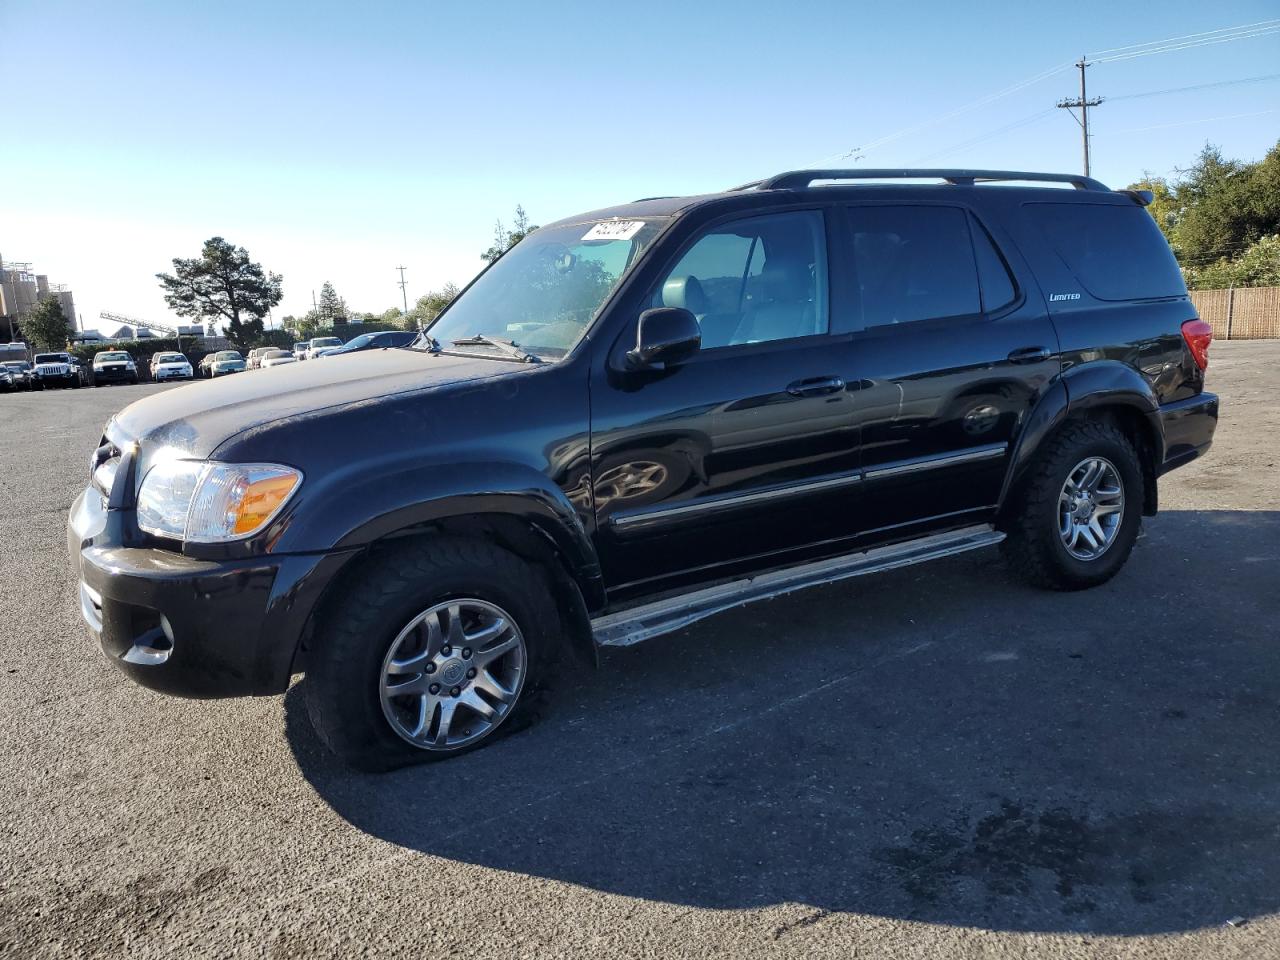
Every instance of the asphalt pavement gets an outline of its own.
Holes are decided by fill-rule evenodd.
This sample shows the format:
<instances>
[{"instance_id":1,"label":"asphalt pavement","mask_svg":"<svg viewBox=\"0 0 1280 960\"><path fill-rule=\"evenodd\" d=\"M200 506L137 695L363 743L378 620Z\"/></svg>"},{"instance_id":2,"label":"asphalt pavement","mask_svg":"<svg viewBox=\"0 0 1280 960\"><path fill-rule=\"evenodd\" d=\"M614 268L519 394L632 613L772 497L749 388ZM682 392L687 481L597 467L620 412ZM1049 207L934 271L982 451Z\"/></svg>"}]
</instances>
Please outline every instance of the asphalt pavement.
<instances>
[{"instance_id":1,"label":"asphalt pavement","mask_svg":"<svg viewBox=\"0 0 1280 960\"><path fill-rule=\"evenodd\" d=\"M182 387L142 385L0 396L0 956L25 957L1082 957L1277 957L1280 947L1280 763L1275 742L1280 691L1280 341L1215 344L1209 386L1223 396L1223 416L1211 455L1161 482L1161 509L1118 578L1088 593L1041 593L1009 581L994 550L824 587L731 612L637 647L608 653L599 672L572 665L559 679L549 714L532 728L460 759L373 777L343 770L316 743L296 684L284 697L202 702L171 699L132 685L107 662L81 626L64 546L64 520L107 416L142 395Z\"/></svg>"}]
</instances>

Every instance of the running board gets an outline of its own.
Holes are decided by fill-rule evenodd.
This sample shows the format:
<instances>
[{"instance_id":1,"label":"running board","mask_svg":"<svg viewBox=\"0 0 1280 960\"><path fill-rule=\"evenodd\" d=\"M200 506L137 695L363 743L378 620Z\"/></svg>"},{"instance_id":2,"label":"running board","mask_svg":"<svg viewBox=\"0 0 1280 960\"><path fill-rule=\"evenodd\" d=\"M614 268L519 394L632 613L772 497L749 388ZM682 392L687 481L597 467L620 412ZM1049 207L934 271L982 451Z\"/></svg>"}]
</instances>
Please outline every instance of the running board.
<instances>
[{"instance_id":1,"label":"running board","mask_svg":"<svg viewBox=\"0 0 1280 960\"><path fill-rule=\"evenodd\" d=\"M627 646L673 631L720 612L757 601L769 599L808 587L912 565L998 544L1006 537L989 525L981 525L929 536L853 554L769 572L670 597L592 619L591 626L595 642L602 646Z\"/></svg>"}]
</instances>

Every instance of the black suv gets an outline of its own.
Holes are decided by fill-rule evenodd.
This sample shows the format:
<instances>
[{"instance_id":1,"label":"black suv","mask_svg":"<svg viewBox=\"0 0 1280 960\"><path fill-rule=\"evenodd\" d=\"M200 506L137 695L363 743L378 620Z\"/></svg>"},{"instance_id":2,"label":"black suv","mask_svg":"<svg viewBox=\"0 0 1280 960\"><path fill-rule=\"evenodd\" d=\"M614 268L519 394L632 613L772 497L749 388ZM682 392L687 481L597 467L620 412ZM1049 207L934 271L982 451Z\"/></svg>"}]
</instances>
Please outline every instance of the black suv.
<instances>
[{"instance_id":1,"label":"black suv","mask_svg":"<svg viewBox=\"0 0 1280 960\"><path fill-rule=\"evenodd\" d=\"M340 363L285 365L270 377L228 378L139 400L110 421L92 460L91 484L72 506L68 535L84 614L109 658L142 685L191 698L279 694L300 671L312 720L327 745L354 764L371 769L455 754L485 742L529 712L558 653L635 643L734 606L816 584L1000 544L1018 575L1045 587L1074 590L1108 581L1127 560L1144 517L1157 513L1157 478L1209 449L1219 402L1203 390L1210 333L1190 303L1179 271L1139 192L1116 192L1089 178L996 171L816 171L793 172L712 196L648 199L566 219L533 232L473 281L410 349L353 353Z\"/></svg>"}]
</instances>

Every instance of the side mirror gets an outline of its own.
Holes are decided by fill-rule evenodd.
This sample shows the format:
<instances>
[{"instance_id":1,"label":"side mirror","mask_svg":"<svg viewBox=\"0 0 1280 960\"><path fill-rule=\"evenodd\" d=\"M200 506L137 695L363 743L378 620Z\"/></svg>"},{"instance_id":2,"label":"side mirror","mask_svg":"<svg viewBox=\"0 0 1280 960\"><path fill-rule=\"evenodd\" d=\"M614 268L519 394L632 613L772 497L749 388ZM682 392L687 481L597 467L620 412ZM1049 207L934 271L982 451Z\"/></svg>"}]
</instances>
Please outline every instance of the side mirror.
<instances>
[{"instance_id":1,"label":"side mirror","mask_svg":"<svg viewBox=\"0 0 1280 960\"><path fill-rule=\"evenodd\" d=\"M632 368L661 368L685 361L701 348L701 329L693 313L686 309L677 307L658 307L646 310L639 316L636 347L625 354Z\"/></svg>"}]
</instances>

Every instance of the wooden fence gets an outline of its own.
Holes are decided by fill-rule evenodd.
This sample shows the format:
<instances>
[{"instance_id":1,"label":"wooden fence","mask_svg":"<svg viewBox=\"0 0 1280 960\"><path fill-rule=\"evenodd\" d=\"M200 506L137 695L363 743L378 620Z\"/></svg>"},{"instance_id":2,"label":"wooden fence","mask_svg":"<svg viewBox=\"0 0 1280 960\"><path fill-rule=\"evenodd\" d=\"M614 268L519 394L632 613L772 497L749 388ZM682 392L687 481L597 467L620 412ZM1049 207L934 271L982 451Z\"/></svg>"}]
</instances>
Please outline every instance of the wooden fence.
<instances>
[{"instance_id":1,"label":"wooden fence","mask_svg":"<svg viewBox=\"0 0 1280 960\"><path fill-rule=\"evenodd\" d=\"M1190 296L1201 318L1209 322L1213 329L1215 339L1223 340L1280 338L1280 287L1243 287L1230 289L1191 291Z\"/></svg>"}]
</instances>

